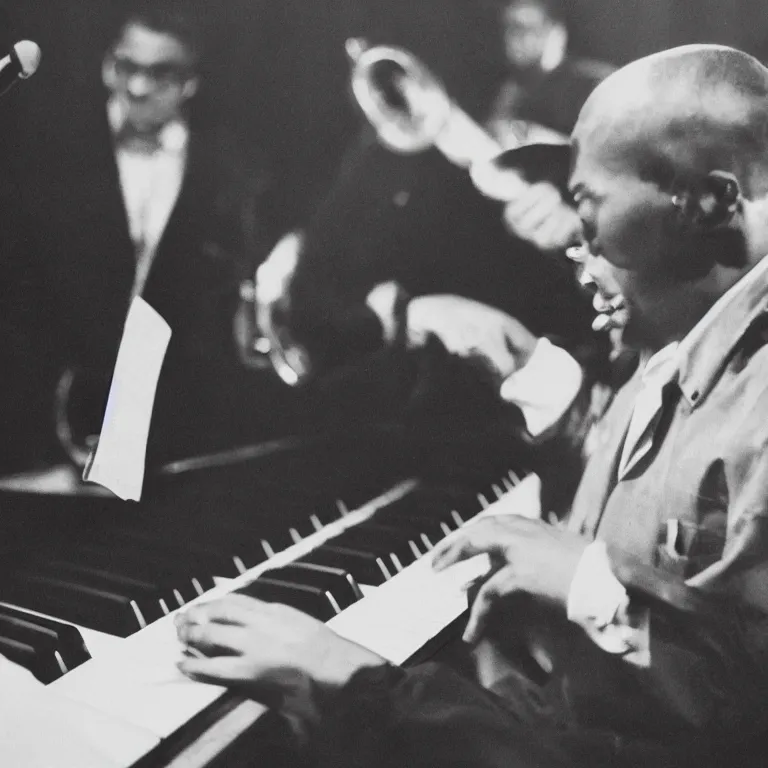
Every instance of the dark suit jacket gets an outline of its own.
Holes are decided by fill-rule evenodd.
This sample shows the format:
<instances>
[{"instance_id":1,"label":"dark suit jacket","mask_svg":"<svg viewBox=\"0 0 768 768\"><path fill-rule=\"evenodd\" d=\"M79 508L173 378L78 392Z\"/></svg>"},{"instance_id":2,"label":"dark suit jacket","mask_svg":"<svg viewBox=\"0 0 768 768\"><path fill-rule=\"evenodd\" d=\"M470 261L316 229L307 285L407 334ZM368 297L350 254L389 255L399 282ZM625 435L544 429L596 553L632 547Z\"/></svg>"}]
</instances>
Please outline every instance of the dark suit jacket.
<instances>
[{"instance_id":1,"label":"dark suit jacket","mask_svg":"<svg viewBox=\"0 0 768 768\"><path fill-rule=\"evenodd\" d=\"M296 339L310 350L316 377L312 387L321 391L324 406L343 419L355 403L361 408L351 419L416 420L426 431L436 429L436 420L455 426L459 417L471 424L520 423L514 408L501 408L496 385L475 366L450 357L437 342L424 352L405 354L396 347L382 351L379 319L365 306L365 298L374 284L395 279L409 296L452 292L503 309L537 334L552 336L582 360L598 356L599 346L591 332L592 311L588 299L580 290L563 255L545 255L505 231L501 205L485 199L473 188L467 172L454 166L436 150L409 156L396 155L380 146L369 130L364 130L349 150L329 192L306 225L306 240L290 290L290 315L284 318Z\"/></svg>"},{"instance_id":2,"label":"dark suit jacket","mask_svg":"<svg viewBox=\"0 0 768 768\"><path fill-rule=\"evenodd\" d=\"M584 342L589 336L591 309L574 282L571 270L563 258L544 256L528 244L507 234L501 219L501 205L485 200L474 189L466 172L451 165L436 149L414 156L399 156L381 147L367 128L349 150L332 187L307 225L306 244L291 288L294 327L309 343L321 360L334 361L357 350L349 327L359 323L365 296L377 282L395 279L412 295L431 293L457 293L503 309L539 333L565 338L566 347Z\"/></svg>"},{"instance_id":3,"label":"dark suit jacket","mask_svg":"<svg viewBox=\"0 0 768 768\"><path fill-rule=\"evenodd\" d=\"M37 459L50 453L52 398L56 379L65 366L79 369L72 405L73 427L81 436L98 431L133 282L135 263L103 97L94 87L99 97L81 105L71 122L45 115L45 106L26 119L27 133L18 139L16 176L24 222L23 246L14 253L6 288L6 320L16 328L15 374L29 380L22 441L29 444L28 457ZM244 275L243 255L247 249L263 250L257 230L245 238L245 220L260 225L257 198L265 183L260 168L250 174L250 165L220 131L192 125L187 168L180 195L161 239L143 296L170 323L173 333L159 385L150 439L150 452L157 460L187 455L245 441L249 436L249 413L258 422L269 381L254 393L254 381L238 363L232 332L238 282Z\"/></svg>"}]
</instances>

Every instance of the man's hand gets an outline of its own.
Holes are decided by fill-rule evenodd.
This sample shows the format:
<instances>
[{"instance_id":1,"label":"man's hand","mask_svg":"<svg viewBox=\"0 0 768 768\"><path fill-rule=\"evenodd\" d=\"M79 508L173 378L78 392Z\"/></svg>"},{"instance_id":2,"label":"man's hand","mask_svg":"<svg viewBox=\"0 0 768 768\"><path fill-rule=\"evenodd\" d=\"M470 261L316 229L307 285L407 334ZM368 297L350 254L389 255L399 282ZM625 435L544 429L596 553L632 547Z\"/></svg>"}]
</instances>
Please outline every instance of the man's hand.
<instances>
[{"instance_id":1,"label":"man's hand","mask_svg":"<svg viewBox=\"0 0 768 768\"><path fill-rule=\"evenodd\" d=\"M455 295L442 294L417 297L409 303L407 318L409 347L416 348L423 346L431 335L437 337L449 352L464 358L480 360L491 373L499 384L516 370L525 365L533 353L538 339L518 321L502 311L473 300Z\"/></svg>"},{"instance_id":2,"label":"man's hand","mask_svg":"<svg viewBox=\"0 0 768 768\"><path fill-rule=\"evenodd\" d=\"M579 238L582 228L578 214L564 202L557 188L548 182L539 182L531 186L528 192L506 204L503 215L505 223L511 231L521 238L530 242L540 249L546 251L563 249L572 244Z\"/></svg>"},{"instance_id":3,"label":"man's hand","mask_svg":"<svg viewBox=\"0 0 768 768\"><path fill-rule=\"evenodd\" d=\"M467 527L461 535L447 543L436 547L433 563L435 570L442 570L453 564L482 553L489 554L495 572L481 587L471 608L469 621L463 639L469 643L478 642L484 630L490 613L496 603L515 593L526 593L565 608L571 583L582 555L589 541L581 536L541 521L506 515L495 517L489 517Z\"/></svg>"},{"instance_id":4,"label":"man's hand","mask_svg":"<svg viewBox=\"0 0 768 768\"><path fill-rule=\"evenodd\" d=\"M330 692L343 686L360 668L385 664L381 657L366 649L340 637L322 623L292 608L279 604L265 603L243 595L233 594L218 600L192 607L176 616L178 639L195 654L179 662L179 669L188 676L199 681L238 688L256 700L305 721L319 718L318 693Z\"/></svg>"}]
</instances>

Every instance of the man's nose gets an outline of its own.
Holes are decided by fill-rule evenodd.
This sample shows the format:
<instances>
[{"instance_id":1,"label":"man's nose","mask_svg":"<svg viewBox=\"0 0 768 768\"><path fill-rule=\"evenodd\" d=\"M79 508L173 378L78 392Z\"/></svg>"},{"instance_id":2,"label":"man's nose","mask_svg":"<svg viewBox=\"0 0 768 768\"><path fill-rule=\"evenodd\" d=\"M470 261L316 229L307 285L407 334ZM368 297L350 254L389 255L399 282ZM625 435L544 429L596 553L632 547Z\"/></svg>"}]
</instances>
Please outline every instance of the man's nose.
<instances>
[{"instance_id":1,"label":"man's nose","mask_svg":"<svg viewBox=\"0 0 768 768\"><path fill-rule=\"evenodd\" d=\"M152 91L153 85L151 80L145 73L134 73L129 79L127 83L127 90L130 95L135 98L139 98L147 96Z\"/></svg>"}]
</instances>

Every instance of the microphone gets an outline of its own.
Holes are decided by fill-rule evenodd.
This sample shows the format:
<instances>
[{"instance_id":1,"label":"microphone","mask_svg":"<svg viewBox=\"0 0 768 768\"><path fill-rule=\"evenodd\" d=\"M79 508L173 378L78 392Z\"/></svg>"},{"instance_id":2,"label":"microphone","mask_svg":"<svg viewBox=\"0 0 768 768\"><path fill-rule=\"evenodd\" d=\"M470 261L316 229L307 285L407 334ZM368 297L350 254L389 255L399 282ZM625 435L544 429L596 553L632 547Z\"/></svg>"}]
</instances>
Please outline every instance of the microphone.
<instances>
[{"instance_id":1,"label":"microphone","mask_svg":"<svg viewBox=\"0 0 768 768\"><path fill-rule=\"evenodd\" d=\"M41 60L41 50L37 44L28 40L22 40L13 45L10 52L0 60L0 96L9 90L17 81L29 78L36 72Z\"/></svg>"}]
</instances>

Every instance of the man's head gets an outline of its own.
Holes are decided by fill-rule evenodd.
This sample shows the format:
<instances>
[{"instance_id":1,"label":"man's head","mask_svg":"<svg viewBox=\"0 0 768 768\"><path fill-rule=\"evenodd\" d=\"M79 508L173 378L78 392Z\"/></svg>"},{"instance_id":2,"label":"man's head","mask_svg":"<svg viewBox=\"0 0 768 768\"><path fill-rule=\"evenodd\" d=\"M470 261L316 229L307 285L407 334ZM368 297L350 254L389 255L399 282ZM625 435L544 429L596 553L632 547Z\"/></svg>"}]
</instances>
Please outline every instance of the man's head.
<instances>
[{"instance_id":1,"label":"man's head","mask_svg":"<svg viewBox=\"0 0 768 768\"><path fill-rule=\"evenodd\" d=\"M573 133L570 184L583 225L587 251L585 268L598 287L596 306L624 328L624 341L629 344L653 349L685 335L717 298L765 254L767 229L759 221L766 216L763 200L768 196L768 70L750 56L721 46L686 46L642 59L620 70L598 86L585 105Z\"/></svg>"},{"instance_id":2,"label":"man's head","mask_svg":"<svg viewBox=\"0 0 768 768\"><path fill-rule=\"evenodd\" d=\"M520 72L535 71L549 71L559 64L564 54L567 40L567 33L561 5L558 0L508 0L500 4L500 18L503 30L505 55L508 63L515 70Z\"/></svg>"},{"instance_id":3,"label":"man's head","mask_svg":"<svg viewBox=\"0 0 768 768\"><path fill-rule=\"evenodd\" d=\"M123 103L127 122L138 132L154 132L180 115L187 101L197 92L198 84L197 68L201 52L198 34L193 23L181 12L148 5L129 16L124 22L114 43L105 56L102 69L103 82L112 95Z\"/></svg>"}]
</instances>

